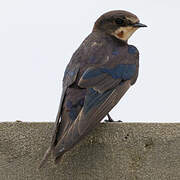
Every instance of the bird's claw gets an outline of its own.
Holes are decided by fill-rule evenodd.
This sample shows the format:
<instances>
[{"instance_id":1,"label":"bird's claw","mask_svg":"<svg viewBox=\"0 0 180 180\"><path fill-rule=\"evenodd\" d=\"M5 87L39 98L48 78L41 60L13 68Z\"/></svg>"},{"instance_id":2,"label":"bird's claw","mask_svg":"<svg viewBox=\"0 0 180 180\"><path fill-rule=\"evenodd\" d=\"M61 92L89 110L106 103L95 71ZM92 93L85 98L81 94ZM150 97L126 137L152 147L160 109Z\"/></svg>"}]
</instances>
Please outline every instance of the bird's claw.
<instances>
[{"instance_id":1,"label":"bird's claw","mask_svg":"<svg viewBox=\"0 0 180 180\"><path fill-rule=\"evenodd\" d=\"M121 120L115 121L113 120L109 114L107 115L108 117L109 118L103 121L105 122L123 122Z\"/></svg>"},{"instance_id":2,"label":"bird's claw","mask_svg":"<svg viewBox=\"0 0 180 180\"><path fill-rule=\"evenodd\" d=\"M120 120L116 121L107 119L103 121L106 122L123 122Z\"/></svg>"},{"instance_id":3,"label":"bird's claw","mask_svg":"<svg viewBox=\"0 0 180 180\"><path fill-rule=\"evenodd\" d=\"M108 121L110 120L106 119L103 121L107 123L108 122L123 122L120 120L116 121L112 120L114 121Z\"/></svg>"}]
</instances>

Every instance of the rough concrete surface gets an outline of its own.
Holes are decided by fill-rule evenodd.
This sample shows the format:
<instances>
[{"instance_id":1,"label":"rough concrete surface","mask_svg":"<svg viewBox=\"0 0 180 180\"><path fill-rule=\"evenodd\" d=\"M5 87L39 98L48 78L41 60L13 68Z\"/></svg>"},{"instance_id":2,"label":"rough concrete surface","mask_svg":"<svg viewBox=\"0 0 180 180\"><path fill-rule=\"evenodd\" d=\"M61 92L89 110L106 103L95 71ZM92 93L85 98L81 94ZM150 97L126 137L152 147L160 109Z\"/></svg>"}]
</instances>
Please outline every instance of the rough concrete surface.
<instances>
[{"instance_id":1,"label":"rough concrete surface","mask_svg":"<svg viewBox=\"0 0 180 180\"><path fill-rule=\"evenodd\" d=\"M53 123L30 123L16 122L14 123L0 123L0 180L180 180L180 124L172 123L173 124L145 123L102 123L78 145L65 155L61 163L57 165L53 165L53 160L51 157L45 167L38 171L37 168L42 157L50 141L51 133L53 127Z\"/></svg>"}]
</instances>

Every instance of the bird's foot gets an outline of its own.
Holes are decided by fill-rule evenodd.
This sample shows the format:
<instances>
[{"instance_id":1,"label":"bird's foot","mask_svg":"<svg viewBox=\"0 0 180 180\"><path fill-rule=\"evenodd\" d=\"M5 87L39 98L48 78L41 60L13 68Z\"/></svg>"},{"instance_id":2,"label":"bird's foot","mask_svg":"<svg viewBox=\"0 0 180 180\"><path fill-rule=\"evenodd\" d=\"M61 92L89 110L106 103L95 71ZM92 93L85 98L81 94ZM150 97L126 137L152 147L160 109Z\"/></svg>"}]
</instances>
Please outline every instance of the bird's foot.
<instances>
[{"instance_id":1,"label":"bird's foot","mask_svg":"<svg viewBox=\"0 0 180 180\"><path fill-rule=\"evenodd\" d=\"M120 120L116 121L112 120L114 121L109 121L109 119L105 119L107 120L104 120L104 122L124 122Z\"/></svg>"},{"instance_id":2,"label":"bird's foot","mask_svg":"<svg viewBox=\"0 0 180 180\"><path fill-rule=\"evenodd\" d=\"M108 117L109 118L103 121L105 122L123 122L121 120L115 121L113 120L109 114L107 115Z\"/></svg>"}]
</instances>

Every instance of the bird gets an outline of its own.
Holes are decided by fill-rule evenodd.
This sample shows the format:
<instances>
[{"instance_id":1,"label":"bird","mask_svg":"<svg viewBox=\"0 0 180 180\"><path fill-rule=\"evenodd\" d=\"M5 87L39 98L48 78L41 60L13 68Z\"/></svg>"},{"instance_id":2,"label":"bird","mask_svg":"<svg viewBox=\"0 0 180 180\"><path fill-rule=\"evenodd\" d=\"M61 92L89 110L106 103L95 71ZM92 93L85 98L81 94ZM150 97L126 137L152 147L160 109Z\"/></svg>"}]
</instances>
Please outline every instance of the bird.
<instances>
[{"instance_id":1,"label":"bird","mask_svg":"<svg viewBox=\"0 0 180 180\"><path fill-rule=\"evenodd\" d=\"M138 17L132 13L124 10L114 10L105 13L98 18L95 23L91 32L74 53L70 61L65 70L63 80L63 88L58 111L52 134L51 142L40 164L39 169L43 166L47 160L48 156L53 153L55 164L59 163L65 153L73 148L77 144L100 123L103 118L108 114L109 121L113 121L109 114L112 109L120 100L130 87L135 84L138 76L139 68L139 50L133 45L129 45L128 40L136 30L142 27L147 27L146 25L141 23Z\"/></svg>"}]
</instances>

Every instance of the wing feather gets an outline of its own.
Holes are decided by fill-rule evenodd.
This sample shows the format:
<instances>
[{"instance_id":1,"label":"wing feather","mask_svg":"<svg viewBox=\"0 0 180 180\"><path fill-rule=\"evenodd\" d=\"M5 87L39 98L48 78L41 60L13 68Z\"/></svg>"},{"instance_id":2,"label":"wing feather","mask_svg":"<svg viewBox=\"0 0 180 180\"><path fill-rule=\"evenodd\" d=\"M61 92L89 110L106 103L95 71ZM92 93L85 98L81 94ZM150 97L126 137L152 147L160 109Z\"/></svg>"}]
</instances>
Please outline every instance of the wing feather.
<instances>
[{"instance_id":1,"label":"wing feather","mask_svg":"<svg viewBox=\"0 0 180 180\"><path fill-rule=\"evenodd\" d=\"M79 114L77 118L74 122L71 127L66 133L63 138L59 141L55 148L55 153L56 159L62 152L64 153L68 148L68 150L74 146L77 143L90 131L96 126L98 122L102 120L109 112L119 101L131 85L130 84L130 80L126 80L128 81L122 83L115 88L110 90L105 93L101 93L95 92L91 93L91 91L87 96L85 100L84 106ZM98 106L97 104L98 101Z\"/></svg>"},{"instance_id":2,"label":"wing feather","mask_svg":"<svg viewBox=\"0 0 180 180\"><path fill-rule=\"evenodd\" d=\"M109 68L107 65L103 67L92 67L87 69L82 76L78 84L79 84L80 87L87 88L93 88L99 92L102 93L116 86L123 80L123 81L131 79L134 75L137 69L135 64L114 64L113 67Z\"/></svg>"},{"instance_id":3,"label":"wing feather","mask_svg":"<svg viewBox=\"0 0 180 180\"><path fill-rule=\"evenodd\" d=\"M77 77L79 70L79 64L77 64L72 67L67 66L66 70L64 74L63 84L63 88L61 97L60 101L57 115L52 134L51 143L49 147L45 153L42 159L38 168L41 168L45 163L51 152L54 148L56 144L56 141L58 133L60 123L62 112L62 107L66 93L68 87L74 83Z\"/></svg>"}]
</instances>

